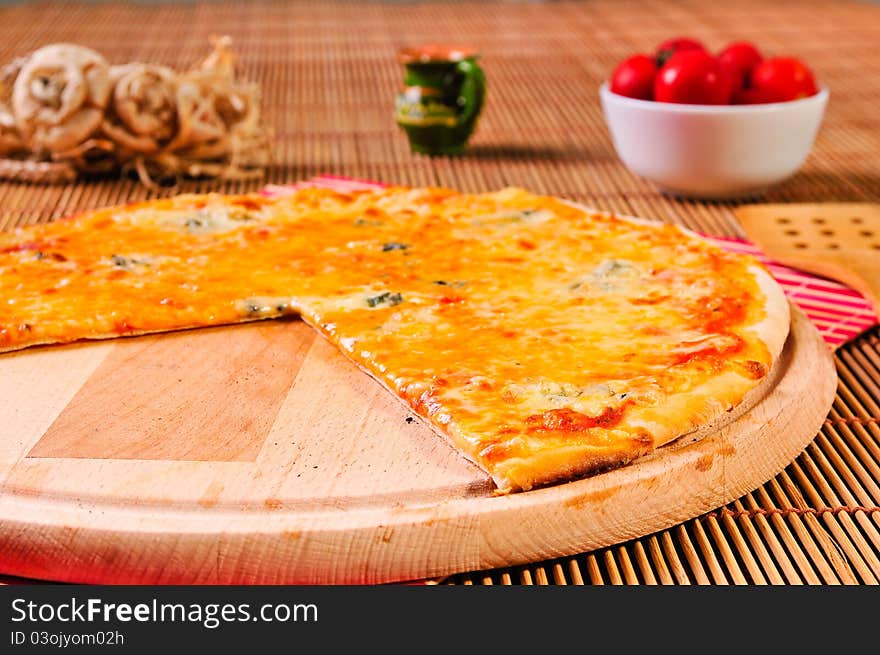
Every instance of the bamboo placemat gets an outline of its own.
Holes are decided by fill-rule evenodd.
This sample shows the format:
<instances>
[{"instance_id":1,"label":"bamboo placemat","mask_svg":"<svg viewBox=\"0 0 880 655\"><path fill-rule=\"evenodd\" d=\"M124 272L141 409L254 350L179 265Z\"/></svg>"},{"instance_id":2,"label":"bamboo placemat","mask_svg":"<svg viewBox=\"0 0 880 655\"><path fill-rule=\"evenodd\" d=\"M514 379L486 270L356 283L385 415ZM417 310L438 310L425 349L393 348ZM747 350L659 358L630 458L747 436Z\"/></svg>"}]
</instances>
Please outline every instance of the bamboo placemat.
<instances>
[{"instance_id":1,"label":"bamboo placemat","mask_svg":"<svg viewBox=\"0 0 880 655\"><path fill-rule=\"evenodd\" d=\"M242 183L187 182L175 191L245 191L328 173L395 184L448 186L467 191L488 191L511 185L565 197L602 209L670 221L717 236L743 236L732 212L737 203L685 201L666 196L622 167L613 150L598 102L597 87L620 59L672 35L689 34L717 48L734 39L750 38L769 54L794 54L807 60L832 91L827 115L809 160L797 175L750 202L880 201L880 132L875 103L880 94L880 5L858 2L651 2L598 0L590 2L388 2L25 3L0 9L0 61L6 61L52 41L70 41L97 48L115 63L140 59L184 69L207 53L210 34L230 34L240 58L242 76L262 84L265 115L275 130L276 162L264 180ZM878 584L880 571L880 335L877 328L836 351L840 385L833 410L810 448L775 479L730 505L666 531L614 547L569 558L497 571L464 573L438 582L450 584ZM398 46L431 41L470 43L480 50L489 85L487 104L468 153L455 159L413 155L390 113L403 74L393 55ZM47 187L0 182L0 229L53 219L78 210L172 193L149 190L130 180L113 179Z\"/></svg>"}]
</instances>

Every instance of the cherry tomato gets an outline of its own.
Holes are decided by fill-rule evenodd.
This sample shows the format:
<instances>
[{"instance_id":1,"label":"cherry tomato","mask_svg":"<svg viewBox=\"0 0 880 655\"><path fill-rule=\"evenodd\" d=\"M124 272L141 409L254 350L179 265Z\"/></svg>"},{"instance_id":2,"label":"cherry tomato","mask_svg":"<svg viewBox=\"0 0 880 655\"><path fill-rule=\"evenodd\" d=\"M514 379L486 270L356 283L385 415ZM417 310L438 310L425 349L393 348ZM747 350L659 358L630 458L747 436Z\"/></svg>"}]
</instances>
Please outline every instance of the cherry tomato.
<instances>
[{"instance_id":1,"label":"cherry tomato","mask_svg":"<svg viewBox=\"0 0 880 655\"><path fill-rule=\"evenodd\" d=\"M705 51L699 50L688 50L675 53L659 71L655 79L654 92L654 99L661 102L713 105L727 104L731 101L733 88L732 79L715 58Z\"/></svg>"},{"instance_id":2,"label":"cherry tomato","mask_svg":"<svg viewBox=\"0 0 880 655\"><path fill-rule=\"evenodd\" d=\"M662 67L675 52L690 50L699 50L706 51L705 46L698 40L688 37L676 37L664 41L655 49L655 57L658 67Z\"/></svg>"},{"instance_id":3,"label":"cherry tomato","mask_svg":"<svg viewBox=\"0 0 880 655\"><path fill-rule=\"evenodd\" d=\"M810 68L796 57L773 57L765 60L755 67L751 75L752 102L784 102L815 95L818 91L814 76Z\"/></svg>"},{"instance_id":4,"label":"cherry tomato","mask_svg":"<svg viewBox=\"0 0 880 655\"><path fill-rule=\"evenodd\" d=\"M653 58L645 54L639 54L628 58L619 64L612 74L610 82L610 90L620 95L646 100L653 100L654 79L657 71L657 67Z\"/></svg>"},{"instance_id":5,"label":"cherry tomato","mask_svg":"<svg viewBox=\"0 0 880 655\"><path fill-rule=\"evenodd\" d=\"M745 41L741 41L728 44L717 56L719 63L726 69L733 79L734 87L734 98L744 90L750 87L750 80L752 71L763 59L761 53L752 43Z\"/></svg>"},{"instance_id":6,"label":"cherry tomato","mask_svg":"<svg viewBox=\"0 0 880 655\"><path fill-rule=\"evenodd\" d=\"M753 88L744 88L734 93L732 100L732 104L759 104L773 101L765 99L765 98L763 93Z\"/></svg>"}]
</instances>

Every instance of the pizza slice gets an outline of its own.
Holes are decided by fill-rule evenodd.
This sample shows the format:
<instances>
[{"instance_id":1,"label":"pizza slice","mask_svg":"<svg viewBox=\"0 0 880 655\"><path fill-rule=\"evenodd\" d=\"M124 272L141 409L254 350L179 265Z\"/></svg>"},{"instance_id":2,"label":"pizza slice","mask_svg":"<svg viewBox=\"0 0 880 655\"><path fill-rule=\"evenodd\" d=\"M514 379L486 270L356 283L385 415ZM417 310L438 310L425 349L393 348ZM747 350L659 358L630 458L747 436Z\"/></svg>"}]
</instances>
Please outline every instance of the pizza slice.
<instances>
[{"instance_id":1,"label":"pizza slice","mask_svg":"<svg viewBox=\"0 0 880 655\"><path fill-rule=\"evenodd\" d=\"M187 195L103 209L0 235L0 350L299 315L490 475L500 493L527 490L624 465L683 435L710 430L761 391L783 347L789 328L789 307L781 289L755 258L728 253L676 226L617 217L518 189L469 195L442 188L396 188L341 193L326 189L305 189L273 200L259 195Z\"/></svg>"}]
</instances>

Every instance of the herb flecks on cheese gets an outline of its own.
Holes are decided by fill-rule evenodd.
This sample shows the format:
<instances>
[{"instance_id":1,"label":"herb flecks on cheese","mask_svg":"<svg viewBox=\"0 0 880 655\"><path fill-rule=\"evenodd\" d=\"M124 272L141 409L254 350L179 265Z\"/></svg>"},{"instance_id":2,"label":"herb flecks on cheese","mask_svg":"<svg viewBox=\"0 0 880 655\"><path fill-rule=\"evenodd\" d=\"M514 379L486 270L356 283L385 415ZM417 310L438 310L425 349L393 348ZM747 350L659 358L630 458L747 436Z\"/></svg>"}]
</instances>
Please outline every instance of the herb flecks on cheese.
<instances>
[{"instance_id":1,"label":"herb flecks on cheese","mask_svg":"<svg viewBox=\"0 0 880 655\"><path fill-rule=\"evenodd\" d=\"M148 267L152 265L153 257L149 255L131 255L125 256L113 253L110 257L110 263L115 267L122 270L131 271L141 267Z\"/></svg>"},{"instance_id":2,"label":"herb flecks on cheese","mask_svg":"<svg viewBox=\"0 0 880 655\"><path fill-rule=\"evenodd\" d=\"M368 307L372 308L380 306L386 306L393 307L403 302L403 296L399 293L385 292L374 296L367 297L365 301Z\"/></svg>"},{"instance_id":3,"label":"herb flecks on cheese","mask_svg":"<svg viewBox=\"0 0 880 655\"><path fill-rule=\"evenodd\" d=\"M287 315L293 315L298 314L298 311L291 302L291 298L275 297L252 297L234 301L235 310L242 316L250 318L272 318Z\"/></svg>"},{"instance_id":4,"label":"herb flecks on cheese","mask_svg":"<svg viewBox=\"0 0 880 655\"><path fill-rule=\"evenodd\" d=\"M76 218L0 235L0 283L12 302L0 303L0 350L44 343L264 319L299 313L493 476L502 490L525 489L574 471L586 472L624 463L687 431L714 412L726 410L764 377L774 357L752 328L764 319L764 293L754 277L755 259L727 253L670 225L639 223L581 209L559 200L514 189L488 194L462 194L446 189L397 189L344 193L323 189L304 189L285 197L188 195L97 211ZM535 462L551 451L561 459L540 469Z\"/></svg>"}]
</instances>

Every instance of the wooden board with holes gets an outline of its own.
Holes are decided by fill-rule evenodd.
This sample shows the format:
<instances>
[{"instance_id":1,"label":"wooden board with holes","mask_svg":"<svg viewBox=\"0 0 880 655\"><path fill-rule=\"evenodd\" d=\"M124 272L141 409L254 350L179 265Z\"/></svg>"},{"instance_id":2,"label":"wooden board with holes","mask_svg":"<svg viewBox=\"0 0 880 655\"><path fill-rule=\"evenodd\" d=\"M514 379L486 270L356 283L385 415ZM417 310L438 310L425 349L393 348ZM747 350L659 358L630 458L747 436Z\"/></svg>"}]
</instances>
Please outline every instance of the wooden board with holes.
<instances>
[{"instance_id":1,"label":"wooden board with holes","mask_svg":"<svg viewBox=\"0 0 880 655\"><path fill-rule=\"evenodd\" d=\"M0 358L0 573L62 581L109 583L373 583L417 579L522 563L594 549L660 530L715 508L763 484L793 460L814 437L831 404L837 383L830 352L811 323L794 307L792 330L767 394L721 429L696 441L685 438L632 465L589 478L508 496L495 495L485 475L458 455L393 397L301 321L273 321L10 353Z\"/></svg>"},{"instance_id":2,"label":"wooden board with holes","mask_svg":"<svg viewBox=\"0 0 880 655\"><path fill-rule=\"evenodd\" d=\"M880 204L870 203L787 203L744 205L735 212L749 239L761 247L764 252L779 262L839 281L861 292L880 314Z\"/></svg>"}]
</instances>

